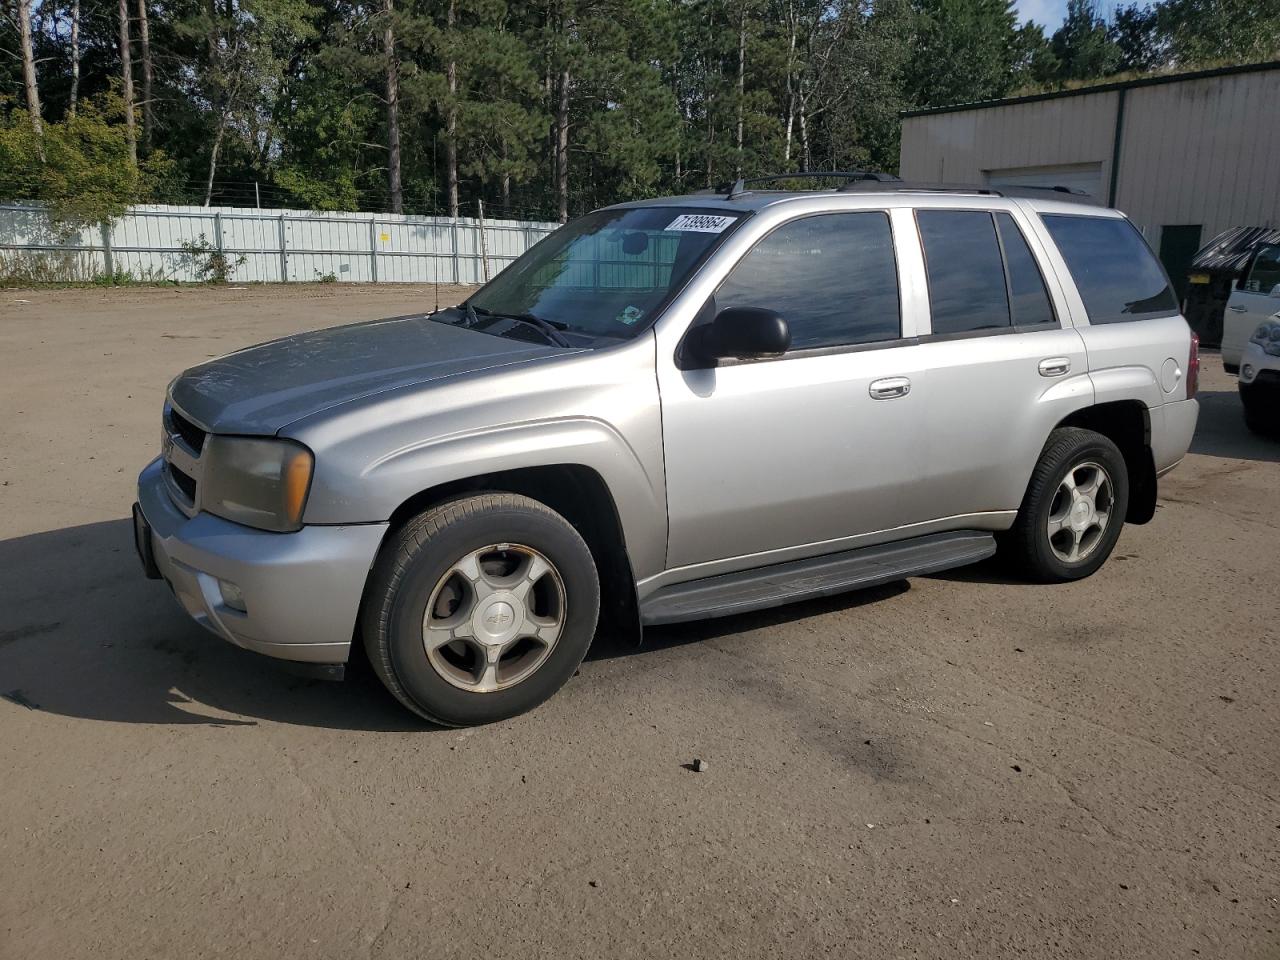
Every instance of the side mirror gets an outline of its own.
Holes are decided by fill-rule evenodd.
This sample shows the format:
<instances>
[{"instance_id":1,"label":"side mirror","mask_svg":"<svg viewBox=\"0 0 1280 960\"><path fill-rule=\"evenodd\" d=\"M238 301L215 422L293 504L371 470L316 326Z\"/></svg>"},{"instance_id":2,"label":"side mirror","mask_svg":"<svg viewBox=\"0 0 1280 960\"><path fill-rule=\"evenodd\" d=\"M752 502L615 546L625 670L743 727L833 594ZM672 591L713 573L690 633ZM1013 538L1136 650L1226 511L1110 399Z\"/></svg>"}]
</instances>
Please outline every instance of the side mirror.
<instances>
[{"instance_id":1,"label":"side mirror","mask_svg":"<svg viewBox=\"0 0 1280 960\"><path fill-rule=\"evenodd\" d=\"M775 311L763 308L745 307L730 307L719 312L711 323L696 330L697 338L693 345L697 355L705 360L734 359L754 359L780 356L790 348L791 336L787 322Z\"/></svg>"},{"instance_id":2,"label":"side mirror","mask_svg":"<svg viewBox=\"0 0 1280 960\"><path fill-rule=\"evenodd\" d=\"M1270 291L1269 296L1275 298L1280 298L1280 283L1276 283Z\"/></svg>"}]
</instances>

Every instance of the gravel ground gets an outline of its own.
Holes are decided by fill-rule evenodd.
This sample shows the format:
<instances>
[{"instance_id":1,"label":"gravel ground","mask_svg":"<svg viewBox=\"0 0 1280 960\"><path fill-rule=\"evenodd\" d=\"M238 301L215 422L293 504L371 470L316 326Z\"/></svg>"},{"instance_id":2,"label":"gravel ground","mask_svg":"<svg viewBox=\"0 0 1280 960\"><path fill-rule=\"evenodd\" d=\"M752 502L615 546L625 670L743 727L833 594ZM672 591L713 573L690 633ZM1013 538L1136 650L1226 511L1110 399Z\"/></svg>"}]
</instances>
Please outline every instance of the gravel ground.
<instances>
[{"instance_id":1,"label":"gravel ground","mask_svg":"<svg viewBox=\"0 0 1280 960\"><path fill-rule=\"evenodd\" d=\"M531 715L479 730L424 730L364 672L341 685L299 679L203 633L137 568L127 519L136 472L156 452L163 388L183 366L258 340L329 324L416 311L435 302L432 288L321 286L283 288L0 291L0 869L0 956L19 958L268 957L1013 957L1280 958L1280 725L1276 724L1279 444L1246 433L1234 388L1215 355L1205 358L1201 424L1191 457L1163 483L1155 521L1126 530L1110 563L1090 581L1051 588L1010 582L990 565L777 611L650 633L644 648L596 654L559 696Z\"/></svg>"}]
</instances>

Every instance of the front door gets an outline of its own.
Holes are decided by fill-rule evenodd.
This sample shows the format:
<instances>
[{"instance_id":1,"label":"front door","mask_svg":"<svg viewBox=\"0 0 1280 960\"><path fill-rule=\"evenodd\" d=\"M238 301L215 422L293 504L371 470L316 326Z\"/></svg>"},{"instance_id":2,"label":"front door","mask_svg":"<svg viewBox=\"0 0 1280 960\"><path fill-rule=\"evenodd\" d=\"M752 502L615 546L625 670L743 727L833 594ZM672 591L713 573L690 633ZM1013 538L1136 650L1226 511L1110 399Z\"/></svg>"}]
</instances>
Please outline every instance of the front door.
<instances>
[{"instance_id":1,"label":"front door","mask_svg":"<svg viewBox=\"0 0 1280 960\"><path fill-rule=\"evenodd\" d=\"M1280 245L1268 245L1259 249L1229 299L1224 315L1224 327L1221 347L1223 363L1231 367L1238 366L1244 347L1258 325L1280 313Z\"/></svg>"},{"instance_id":2,"label":"front door","mask_svg":"<svg viewBox=\"0 0 1280 960\"><path fill-rule=\"evenodd\" d=\"M792 349L780 358L684 370L659 362L669 519L669 569L737 558L739 567L840 550L848 537L899 526L917 511L915 482L925 471L920 396L914 388L923 374L919 346L903 340L899 286L890 220L886 212L862 211L805 216L776 227L743 257L718 288L708 311L740 306L771 308L789 321Z\"/></svg>"}]
</instances>

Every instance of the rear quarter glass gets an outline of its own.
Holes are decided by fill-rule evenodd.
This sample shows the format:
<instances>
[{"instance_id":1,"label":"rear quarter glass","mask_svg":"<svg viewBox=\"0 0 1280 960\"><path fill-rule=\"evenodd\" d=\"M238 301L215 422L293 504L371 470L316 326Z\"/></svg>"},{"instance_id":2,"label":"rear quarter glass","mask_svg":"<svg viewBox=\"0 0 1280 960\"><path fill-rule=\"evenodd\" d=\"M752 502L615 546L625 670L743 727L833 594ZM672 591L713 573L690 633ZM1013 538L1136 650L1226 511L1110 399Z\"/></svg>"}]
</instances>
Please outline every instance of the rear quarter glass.
<instances>
[{"instance_id":1,"label":"rear quarter glass","mask_svg":"<svg viewBox=\"0 0 1280 960\"><path fill-rule=\"evenodd\" d=\"M1065 261L1085 306L1090 324L1108 324L1178 315L1178 305L1165 270L1140 233L1127 219L1081 215L1045 214L1042 219Z\"/></svg>"}]
</instances>

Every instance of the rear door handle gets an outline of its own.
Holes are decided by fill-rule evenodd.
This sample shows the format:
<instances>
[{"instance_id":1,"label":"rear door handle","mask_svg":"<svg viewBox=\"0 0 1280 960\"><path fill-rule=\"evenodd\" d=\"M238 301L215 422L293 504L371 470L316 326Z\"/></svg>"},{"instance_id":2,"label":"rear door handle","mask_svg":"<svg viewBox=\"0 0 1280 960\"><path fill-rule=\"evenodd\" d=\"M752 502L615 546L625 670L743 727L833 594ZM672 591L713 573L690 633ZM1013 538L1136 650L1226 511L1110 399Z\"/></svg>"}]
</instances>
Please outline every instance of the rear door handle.
<instances>
[{"instance_id":1,"label":"rear door handle","mask_svg":"<svg viewBox=\"0 0 1280 960\"><path fill-rule=\"evenodd\" d=\"M1041 376L1048 377L1056 377L1061 376L1069 372L1071 364L1069 359L1065 357L1044 358L1039 364L1039 372Z\"/></svg>"},{"instance_id":2,"label":"rear door handle","mask_svg":"<svg viewBox=\"0 0 1280 960\"><path fill-rule=\"evenodd\" d=\"M1247 311L1247 307L1242 305L1231 305L1227 308L1232 311L1238 313L1243 313Z\"/></svg>"},{"instance_id":3,"label":"rear door handle","mask_svg":"<svg viewBox=\"0 0 1280 960\"><path fill-rule=\"evenodd\" d=\"M908 395L910 388L910 380L905 377L891 377L873 381L869 386L869 394L873 399L884 400L898 398Z\"/></svg>"}]
</instances>

